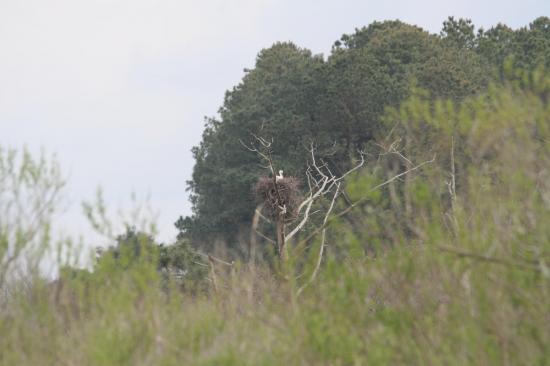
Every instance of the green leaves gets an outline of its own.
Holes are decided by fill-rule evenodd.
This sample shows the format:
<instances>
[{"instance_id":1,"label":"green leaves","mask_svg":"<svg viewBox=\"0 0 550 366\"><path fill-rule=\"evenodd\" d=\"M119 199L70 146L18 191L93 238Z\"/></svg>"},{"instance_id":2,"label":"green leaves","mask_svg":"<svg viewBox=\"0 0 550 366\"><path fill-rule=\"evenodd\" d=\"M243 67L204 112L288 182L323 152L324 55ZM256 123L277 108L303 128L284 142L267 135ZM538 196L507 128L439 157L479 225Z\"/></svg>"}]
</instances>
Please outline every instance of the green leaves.
<instances>
[{"instance_id":1,"label":"green leaves","mask_svg":"<svg viewBox=\"0 0 550 366\"><path fill-rule=\"evenodd\" d=\"M0 290L9 276L17 277L19 269L23 267L31 271L35 270L42 259L42 256L51 245L50 228L52 216L58 208L60 199L59 195L65 184L55 157L47 158L44 153L37 158L33 157L27 149L18 150L12 149L5 150L0 147Z\"/></svg>"},{"instance_id":2,"label":"green leaves","mask_svg":"<svg viewBox=\"0 0 550 366\"><path fill-rule=\"evenodd\" d=\"M219 236L233 243L240 227L249 223L254 209L252 187L263 170L257 156L244 148L241 142L248 143L254 134L274 141L274 160L288 175L301 175L305 166L303 143L315 137L317 129L316 106L320 87L318 74L324 61L307 50L301 49L291 43L278 43L268 49L262 50L258 56L255 68L247 72L240 84L226 93L225 101L220 111L221 121L209 120L200 146L193 150L196 162L190 187L195 212L192 217L178 221L178 228L191 238L202 240Z\"/></svg>"},{"instance_id":3,"label":"green leaves","mask_svg":"<svg viewBox=\"0 0 550 366\"><path fill-rule=\"evenodd\" d=\"M457 114L453 113L453 104L485 91L491 82L509 78L507 70L517 70L518 65L530 72L540 64L547 65L550 58L550 20L542 16L526 27L514 31L501 23L488 30L476 30L471 20L450 18L444 22L440 35L431 34L418 27L398 21L375 22L341 37L326 60L290 43L278 43L259 52L255 67L248 70L240 83L227 92L218 118L208 119L201 143L192 150L196 161L192 179L188 184L193 205L193 215L177 221L180 236L209 247L218 237L227 242L229 247L237 248L238 233L249 226L255 208L251 190L259 175L266 174L257 156L243 147L241 142L250 143L252 133L273 142L275 164L288 174L305 180L304 174L307 167L306 147L313 141L319 155L332 167L348 167L356 152L384 139L391 129L385 119L406 100L405 107L421 109L413 111L438 123L443 115L452 115L453 124L438 127L467 131L475 125L466 108ZM428 128L424 136L415 136L419 149L434 130ZM410 102L421 94L427 103L421 107ZM432 107L436 109L439 118L431 118ZM446 102L430 103L438 98Z\"/></svg>"}]
</instances>

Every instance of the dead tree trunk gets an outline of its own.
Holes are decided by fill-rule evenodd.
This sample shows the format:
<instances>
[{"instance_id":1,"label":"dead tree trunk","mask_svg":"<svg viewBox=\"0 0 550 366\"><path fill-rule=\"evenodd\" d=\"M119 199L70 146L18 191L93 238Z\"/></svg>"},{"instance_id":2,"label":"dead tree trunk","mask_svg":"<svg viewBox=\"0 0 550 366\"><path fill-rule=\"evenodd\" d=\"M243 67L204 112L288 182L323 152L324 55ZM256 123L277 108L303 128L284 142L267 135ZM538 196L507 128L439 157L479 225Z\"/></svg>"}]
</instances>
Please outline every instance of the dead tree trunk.
<instances>
[{"instance_id":1,"label":"dead tree trunk","mask_svg":"<svg viewBox=\"0 0 550 366\"><path fill-rule=\"evenodd\" d=\"M276 229L277 233L277 242L279 258L282 260L286 260L285 236L285 223L284 216L283 214L279 214L277 221Z\"/></svg>"}]
</instances>

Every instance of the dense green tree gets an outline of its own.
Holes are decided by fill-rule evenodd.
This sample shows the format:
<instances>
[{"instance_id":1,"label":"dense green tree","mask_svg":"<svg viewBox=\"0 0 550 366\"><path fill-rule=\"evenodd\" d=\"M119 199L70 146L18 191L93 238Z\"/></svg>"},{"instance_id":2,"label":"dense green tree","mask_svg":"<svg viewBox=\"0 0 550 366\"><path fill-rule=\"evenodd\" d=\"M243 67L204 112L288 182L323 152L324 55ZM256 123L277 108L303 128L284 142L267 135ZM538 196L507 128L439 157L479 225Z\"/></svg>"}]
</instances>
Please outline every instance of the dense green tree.
<instances>
[{"instance_id":1,"label":"dense green tree","mask_svg":"<svg viewBox=\"0 0 550 366\"><path fill-rule=\"evenodd\" d=\"M203 287L207 274L207 267L200 255L192 249L187 241L179 240L170 245L158 244L152 236L129 226L124 234L117 236L115 245L100 253L94 267L94 271L90 273L91 278L95 275L102 276L106 274L115 274L135 269L139 272L142 267L149 267L164 275L165 280L171 279L181 286L196 289ZM87 275L87 271L65 266L60 275L65 279L80 277Z\"/></svg>"},{"instance_id":2,"label":"dense green tree","mask_svg":"<svg viewBox=\"0 0 550 366\"><path fill-rule=\"evenodd\" d=\"M488 68L474 51L458 46L457 42L448 42L417 27L397 21L374 22L368 27L356 30L355 34L345 35L336 43L327 65L326 82L328 86L321 114L327 122L325 128L333 132L332 137L347 147L349 151L361 148L372 139L380 129L380 118L387 107L395 107L410 94L410 86L416 83L436 97L458 99L480 92L487 85L489 78ZM446 24L449 35L459 32L450 29L465 27L471 23L460 20L456 25ZM454 38L462 38L455 34Z\"/></svg>"},{"instance_id":3,"label":"dense green tree","mask_svg":"<svg viewBox=\"0 0 550 366\"><path fill-rule=\"evenodd\" d=\"M96 266L98 268L108 263L108 266L113 266L123 270L127 269L136 263L141 261L145 261L149 263L155 263L159 257L159 246L151 235L139 231L129 226L124 234L117 236L115 245L110 247L106 251L101 251Z\"/></svg>"},{"instance_id":4,"label":"dense green tree","mask_svg":"<svg viewBox=\"0 0 550 366\"><path fill-rule=\"evenodd\" d=\"M477 39L477 53L492 65L499 66L503 64L507 57L509 57L515 53L514 49L516 45L515 40L515 32L507 26L500 23L486 31L482 29L478 32Z\"/></svg>"},{"instance_id":5,"label":"dense green tree","mask_svg":"<svg viewBox=\"0 0 550 366\"><path fill-rule=\"evenodd\" d=\"M461 18L456 20L452 16L443 22L443 28L440 35L444 42L449 44L456 48L463 50L463 49L467 49L471 50L475 48L477 44L477 38L475 32L475 28L470 19L465 19Z\"/></svg>"},{"instance_id":6,"label":"dense green tree","mask_svg":"<svg viewBox=\"0 0 550 366\"><path fill-rule=\"evenodd\" d=\"M471 50L461 50L454 47L448 47L443 44L438 44L435 54L418 67L416 78L420 87L428 91L433 97L443 99L449 98L457 101L469 96L482 92L486 87L491 79L491 67L477 54Z\"/></svg>"},{"instance_id":7,"label":"dense green tree","mask_svg":"<svg viewBox=\"0 0 550 366\"><path fill-rule=\"evenodd\" d=\"M310 51L299 48L291 43L278 43L270 48L261 51L257 58L255 68L246 72L241 83L226 93L224 104L220 110L220 120L208 119L202 141L192 152L196 161L190 186L194 216L178 220L176 227L192 238L198 238L222 236L229 241L235 240L240 227L250 221L254 206L254 201L251 188L263 170L259 157L245 148L242 143L247 144L253 142L252 134L273 140L273 157L278 168L284 169L287 174L298 175L305 163L303 142L312 139L317 140L317 134L323 130L317 127L318 96L322 85L318 76L324 64L322 57L312 55Z\"/></svg>"},{"instance_id":8,"label":"dense green tree","mask_svg":"<svg viewBox=\"0 0 550 366\"><path fill-rule=\"evenodd\" d=\"M387 106L395 106L406 96L411 78L415 73L417 67L428 55L431 41L430 35L417 27L410 26L398 21L376 22L368 27L356 30L355 34L342 36L341 40L335 43L332 54L328 60L325 81L327 88L321 108L325 129L332 131L331 136L349 154L371 140L378 127L380 117Z\"/></svg>"},{"instance_id":9,"label":"dense green tree","mask_svg":"<svg viewBox=\"0 0 550 366\"><path fill-rule=\"evenodd\" d=\"M208 273L208 266L204 263L204 259L190 247L189 242L185 240L179 240L171 245L165 245L161 244L159 247L159 269L165 274L172 277L178 285L187 289L197 290L206 288L206 280Z\"/></svg>"},{"instance_id":10,"label":"dense green tree","mask_svg":"<svg viewBox=\"0 0 550 366\"><path fill-rule=\"evenodd\" d=\"M550 67L550 18L546 17L539 17L532 22L528 27L523 27L515 31L503 24L499 24L486 31L482 29L479 30L476 41L476 47L475 51L485 59L492 67L501 68L505 60L509 58L513 61L513 67L532 70L541 64L547 68Z\"/></svg>"},{"instance_id":11,"label":"dense green tree","mask_svg":"<svg viewBox=\"0 0 550 366\"><path fill-rule=\"evenodd\" d=\"M529 28L522 28L516 31L516 46L514 56L516 60L516 67L528 69L533 69L540 65L550 67L550 18L546 17L539 17L529 25Z\"/></svg>"},{"instance_id":12,"label":"dense green tree","mask_svg":"<svg viewBox=\"0 0 550 366\"><path fill-rule=\"evenodd\" d=\"M429 33L418 27L396 20L373 23L341 38L334 45L327 60L291 43L278 43L259 52L254 69L246 70L242 82L227 93L218 118L207 119L201 143L192 150L196 161L190 186L193 215L176 221L181 237L190 239L194 244L212 246L219 237L233 248L239 240L239 231L250 223L255 204L251 190L259 175L266 173L258 156L243 146L254 141L253 134L273 141L273 159L277 169L283 169L286 174L303 178L307 160L304 148L314 140L319 155L324 157L327 164L343 168L349 165L354 153L385 133L381 120L387 108L397 108L417 86L427 91L432 98L460 100L483 91L508 58L514 59L516 66L531 69L550 62L550 20L545 17L538 18L529 26L515 31L501 24L486 31L476 29L470 20L450 17L444 23L439 35Z\"/></svg>"}]
</instances>

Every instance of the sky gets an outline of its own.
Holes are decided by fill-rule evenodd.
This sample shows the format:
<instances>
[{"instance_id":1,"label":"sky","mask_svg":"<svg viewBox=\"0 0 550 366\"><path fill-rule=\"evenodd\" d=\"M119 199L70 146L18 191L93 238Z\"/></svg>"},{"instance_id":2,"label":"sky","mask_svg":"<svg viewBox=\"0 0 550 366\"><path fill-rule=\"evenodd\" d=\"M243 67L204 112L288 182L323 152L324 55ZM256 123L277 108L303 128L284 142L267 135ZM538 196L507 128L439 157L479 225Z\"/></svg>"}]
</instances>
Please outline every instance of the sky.
<instances>
[{"instance_id":1,"label":"sky","mask_svg":"<svg viewBox=\"0 0 550 366\"><path fill-rule=\"evenodd\" d=\"M179 216L191 214L186 183L191 177L194 162L190 149L200 142L205 116L216 116L226 91L240 82L244 68L252 68L258 52L278 41L291 41L316 53L327 55L334 41L342 35L377 20L397 19L420 26L433 33L438 33L444 20L449 16L470 18L476 26L487 28L502 22L514 28L525 26L540 15L550 16L550 0L461 0L387 1L263 0L0 0L0 147L26 147L35 152L42 150L56 155L67 179L64 213L57 217L56 229L68 235L88 234L92 229L82 214L81 202L93 200L98 187L102 188L107 207L114 213L132 208L131 193L135 193L139 201L149 197L149 204L156 213L159 240L171 242L177 234L173 224Z\"/></svg>"}]
</instances>

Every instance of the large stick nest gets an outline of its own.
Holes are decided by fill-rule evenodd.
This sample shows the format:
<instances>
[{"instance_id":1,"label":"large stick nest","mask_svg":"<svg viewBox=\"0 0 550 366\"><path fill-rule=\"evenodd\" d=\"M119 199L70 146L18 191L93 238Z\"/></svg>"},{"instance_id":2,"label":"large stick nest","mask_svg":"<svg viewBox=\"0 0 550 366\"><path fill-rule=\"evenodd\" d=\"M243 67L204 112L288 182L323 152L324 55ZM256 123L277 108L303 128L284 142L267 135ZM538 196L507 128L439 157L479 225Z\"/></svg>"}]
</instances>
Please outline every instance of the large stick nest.
<instances>
[{"instance_id":1,"label":"large stick nest","mask_svg":"<svg viewBox=\"0 0 550 366\"><path fill-rule=\"evenodd\" d=\"M254 188L254 192L258 203L262 203L269 215L276 220L284 211L284 220L290 221L296 218L297 213L297 209L302 199L300 191L300 181L294 177L286 177L279 179L275 184L273 177L262 176L258 181Z\"/></svg>"}]
</instances>

